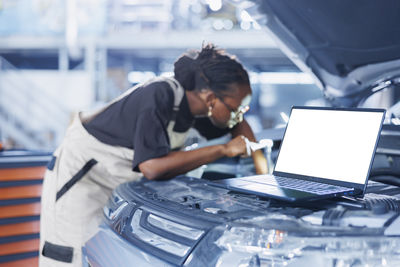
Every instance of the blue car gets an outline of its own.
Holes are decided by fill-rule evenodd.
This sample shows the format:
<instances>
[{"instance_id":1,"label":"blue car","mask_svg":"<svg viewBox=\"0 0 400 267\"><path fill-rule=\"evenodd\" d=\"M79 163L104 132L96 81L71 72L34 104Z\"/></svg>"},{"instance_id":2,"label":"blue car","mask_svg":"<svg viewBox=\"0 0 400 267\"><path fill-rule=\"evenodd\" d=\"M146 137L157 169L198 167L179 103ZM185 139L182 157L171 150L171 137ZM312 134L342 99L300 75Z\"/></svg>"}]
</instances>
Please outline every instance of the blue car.
<instances>
[{"instance_id":1,"label":"blue car","mask_svg":"<svg viewBox=\"0 0 400 267\"><path fill-rule=\"evenodd\" d=\"M340 199L326 200L304 205L289 205L278 201L263 199L250 195L234 193L227 190L210 186L205 179L201 179L182 176L170 181L155 182L144 179L142 181L123 184L116 189L104 210L104 222L96 235L87 242L84 248L85 260L91 266L270 266L305 266L311 262L315 263L319 266L362 266L376 266L385 263L389 266L397 266L400 262L398 251L400 247L400 204L400 187L370 181L364 200Z\"/></svg>"}]
</instances>

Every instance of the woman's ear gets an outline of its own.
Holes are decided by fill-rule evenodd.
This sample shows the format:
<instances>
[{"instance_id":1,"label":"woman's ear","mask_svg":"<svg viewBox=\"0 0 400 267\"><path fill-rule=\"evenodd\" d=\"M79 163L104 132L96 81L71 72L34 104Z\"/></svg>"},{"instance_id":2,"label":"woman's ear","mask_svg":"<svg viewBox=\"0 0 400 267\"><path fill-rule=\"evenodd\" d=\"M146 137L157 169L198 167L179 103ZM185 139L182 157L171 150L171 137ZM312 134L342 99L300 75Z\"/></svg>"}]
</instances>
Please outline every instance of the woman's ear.
<instances>
[{"instance_id":1,"label":"woman's ear","mask_svg":"<svg viewBox=\"0 0 400 267\"><path fill-rule=\"evenodd\" d=\"M194 116L206 116L210 107L213 108L215 103L215 99L216 99L215 93L208 89L200 89L202 90L188 91L186 93L189 105L191 112Z\"/></svg>"},{"instance_id":2,"label":"woman's ear","mask_svg":"<svg viewBox=\"0 0 400 267\"><path fill-rule=\"evenodd\" d=\"M202 89L200 93L201 94L201 98L203 99L207 106L207 107L211 106L212 108L214 105L214 103L216 99L217 98L215 94L212 90L208 89Z\"/></svg>"}]
</instances>

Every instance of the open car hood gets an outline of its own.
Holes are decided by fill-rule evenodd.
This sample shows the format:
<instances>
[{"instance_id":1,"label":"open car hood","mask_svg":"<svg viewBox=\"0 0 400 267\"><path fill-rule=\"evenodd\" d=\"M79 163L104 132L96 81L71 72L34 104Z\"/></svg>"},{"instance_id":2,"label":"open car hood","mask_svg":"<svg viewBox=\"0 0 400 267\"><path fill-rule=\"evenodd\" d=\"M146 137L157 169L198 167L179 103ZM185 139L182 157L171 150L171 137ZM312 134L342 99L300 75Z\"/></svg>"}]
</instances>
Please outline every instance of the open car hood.
<instances>
[{"instance_id":1,"label":"open car hood","mask_svg":"<svg viewBox=\"0 0 400 267\"><path fill-rule=\"evenodd\" d=\"M393 86L399 86L400 80L400 1L396 0L379 1L371 0L333 0L329 1L311 0L253 0L240 3L243 8L262 26L266 26L268 32L275 37L278 45L282 50L302 71L312 74L317 84L334 106L357 106L370 95L385 88Z\"/></svg>"}]
</instances>

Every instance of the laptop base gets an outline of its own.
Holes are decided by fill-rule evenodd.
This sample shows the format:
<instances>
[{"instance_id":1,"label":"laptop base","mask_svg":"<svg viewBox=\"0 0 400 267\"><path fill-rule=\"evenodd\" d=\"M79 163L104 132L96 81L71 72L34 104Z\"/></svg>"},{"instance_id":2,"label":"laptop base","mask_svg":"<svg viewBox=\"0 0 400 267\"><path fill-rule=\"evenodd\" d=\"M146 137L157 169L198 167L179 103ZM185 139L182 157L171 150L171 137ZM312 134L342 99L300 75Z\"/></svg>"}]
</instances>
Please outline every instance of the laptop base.
<instances>
[{"instance_id":1,"label":"laptop base","mask_svg":"<svg viewBox=\"0 0 400 267\"><path fill-rule=\"evenodd\" d=\"M208 183L210 185L227 189L233 191L257 195L257 196L271 198L290 202L305 201L309 201L321 199L324 199L342 196L348 196L353 195L352 189L349 188L349 191L344 191L339 193L335 193L323 195L320 195L292 189L284 188L266 184L245 181L240 178L229 178L231 179L226 179L210 181Z\"/></svg>"}]
</instances>

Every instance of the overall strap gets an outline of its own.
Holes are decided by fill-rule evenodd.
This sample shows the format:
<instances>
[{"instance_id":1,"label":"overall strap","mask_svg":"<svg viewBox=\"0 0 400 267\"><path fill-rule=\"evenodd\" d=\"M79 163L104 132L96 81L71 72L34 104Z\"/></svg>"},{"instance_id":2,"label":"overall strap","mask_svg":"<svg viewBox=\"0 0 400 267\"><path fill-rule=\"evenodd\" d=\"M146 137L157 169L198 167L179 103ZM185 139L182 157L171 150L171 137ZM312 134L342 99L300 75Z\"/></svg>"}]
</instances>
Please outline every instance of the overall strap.
<instances>
[{"instance_id":1,"label":"overall strap","mask_svg":"<svg viewBox=\"0 0 400 267\"><path fill-rule=\"evenodd\" d=\"M165 78L161 77L160 80L162 80L168 83L173 90L174 96L174 100L173 113L172 120L175 120L177 113L178 113L180 104L184 95L184 90L183 88L177 80L171 77Z\"/></svg>"}]
</instances>

